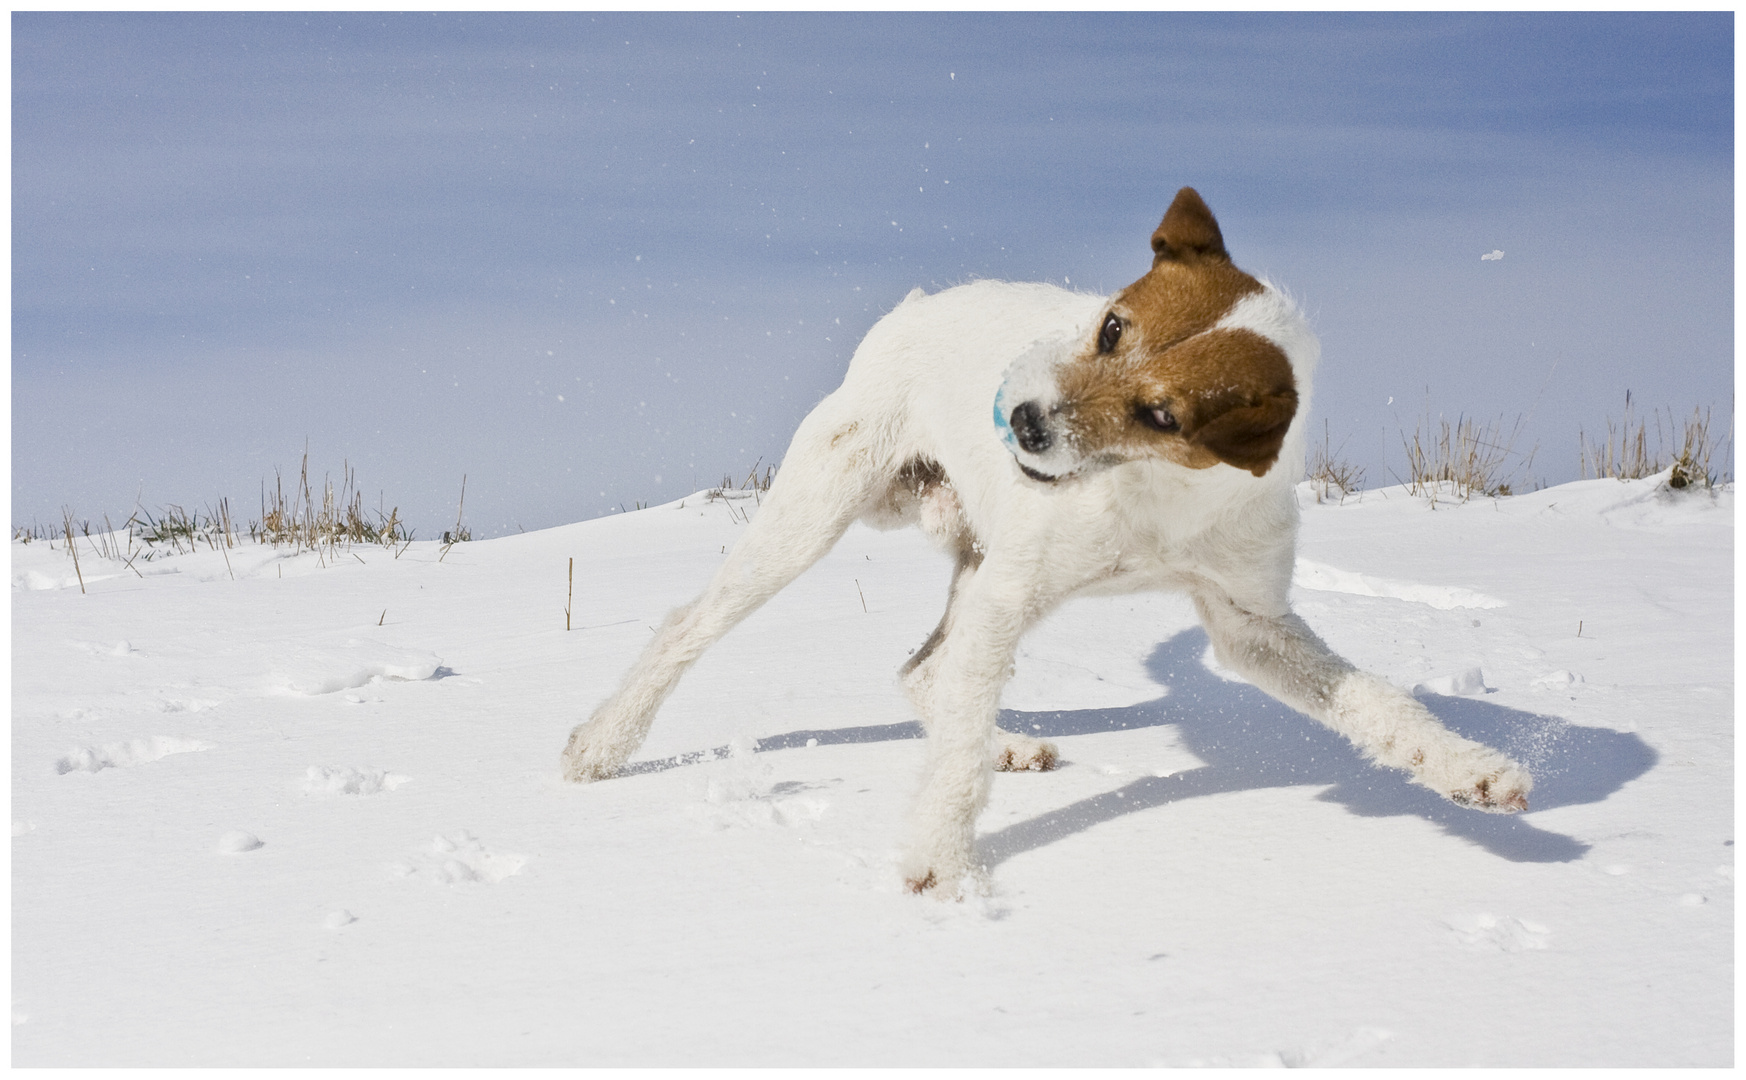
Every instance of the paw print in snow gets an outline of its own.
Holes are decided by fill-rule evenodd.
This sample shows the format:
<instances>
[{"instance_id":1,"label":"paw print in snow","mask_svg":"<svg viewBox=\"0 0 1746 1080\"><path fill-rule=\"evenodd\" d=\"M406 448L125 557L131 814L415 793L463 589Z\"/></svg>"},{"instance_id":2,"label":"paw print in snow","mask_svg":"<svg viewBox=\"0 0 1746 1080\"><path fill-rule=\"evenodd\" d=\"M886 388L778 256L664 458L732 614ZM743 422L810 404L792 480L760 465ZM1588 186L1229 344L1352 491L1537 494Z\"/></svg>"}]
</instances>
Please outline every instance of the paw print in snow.
<instances>
[{"instance_id":1,"label":"paw print in snow","mask_svg":"<svg viewBox=\"0 0 1746 1080\"><path fill-rule=\"evenodd\" d=\"M1467 946L1512 953L1547 949L1550 928L1530 921L1481 913L1476 915L1453 919L1448 922L1460 941Z\"/></svg>"},{"instance_id":2,"label":"paw print in snow","mask_svg":"<svg viewBox=\"0 0 1746 1080\"><path fill-rule=\"evenodd\" d=\"M428 849L390 867L393 872L403 877L422 876L441 884L482 883L497 883L520 872L527 860L519 854L501 854L490 851L481 841L465 829L451 837L437 836Z\"/></svg>"}]
</instances>

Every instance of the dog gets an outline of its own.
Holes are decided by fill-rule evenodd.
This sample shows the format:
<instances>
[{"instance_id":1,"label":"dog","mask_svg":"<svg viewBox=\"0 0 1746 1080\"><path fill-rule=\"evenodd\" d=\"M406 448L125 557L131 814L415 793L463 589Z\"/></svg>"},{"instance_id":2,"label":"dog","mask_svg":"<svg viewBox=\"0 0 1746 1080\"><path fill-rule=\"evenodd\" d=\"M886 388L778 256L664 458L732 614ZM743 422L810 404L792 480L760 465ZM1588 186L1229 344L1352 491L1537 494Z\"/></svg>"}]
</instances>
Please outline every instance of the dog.
<instances>
[{"instance_id":1,"label":"dog","mask_svg":"<svg viewBox=\"0 0 1746 1080\"><path fill-rule=\"evenodd\" d=\"M613 776L642 742L662 701L705 649L826 553L856 519L884 528L917 525L956 559L944 616L899 674L928 737L927 759L901 871L908 889L952 898L981 883L973 835L995 771L1048 770L1058 761L1053 744L996 728L998 701L1022 633L1070 595L1172 589L1190 596L1221 665L1348 738L1374 764L1408 771L1412 780L1463 806L1503 813L1526 810L1531 775L1503 754L1450 732L1415 698L1336 655L1289 606L1310 384L1320 345L1289 297L1233 265L1216 219L1194 188L1182 188L1151 238L1152 266L1144 276L1107 299L1046 285L979 281L927 295L918 288L875 324L857 348L841 385L803 420L760 510L699 598L671 614L610 698L572 733L560 761L565 779L588 782Z\"/></svg>"}]
</instances>

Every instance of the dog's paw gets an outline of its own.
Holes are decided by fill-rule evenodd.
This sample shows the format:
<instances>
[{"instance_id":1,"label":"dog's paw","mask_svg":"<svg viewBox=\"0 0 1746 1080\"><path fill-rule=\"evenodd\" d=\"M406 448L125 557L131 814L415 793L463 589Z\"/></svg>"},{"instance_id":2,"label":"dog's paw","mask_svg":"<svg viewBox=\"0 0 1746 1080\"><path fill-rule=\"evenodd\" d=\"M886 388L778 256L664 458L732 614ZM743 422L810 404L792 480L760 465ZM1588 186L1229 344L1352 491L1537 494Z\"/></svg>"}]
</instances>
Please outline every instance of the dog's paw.
<instances>
[{"instance_id":1,"label":"dog's paw","mask_svg":"<svg viewBox=\"0 0 1746 1080\"><path fill-rule=\"evenodd\" d=\"M1527 795L1532 786L1532 780L1527 772L1512 763L1508 767L1481 777L1471 784L1446 793L1448 798L1458 805L1494 813L1516 813L1528 810Z\"/></svg>"},{"instance_id":2,"label":"dog's paw","mask_svg":"<svg viewBox=\"0 0 1746 1080\"><path fill-rule=\"evenodd\" d=\"M959 850L955 844L930 851L918 848L898 864L905 892L942 901L961 901L988 888L988 870L978 862L971 850Z\"/></svg>"},{"instance_id":3,"label":"dog's paw","mask_svg":"<svg viewBox=\"0 0 1746 1080\"><path fill-rule=\"evenodd\" d=\"M1354 671L1335 691L1330 725L1346 734L1376 763L1409 771L1414 781L1459 805L1493 813L1514 813L1528 810L1527 796L1534 783L1524 768L1500 752L1447 730L1425 706L1374 675Z\"/></svg>"},{"instance_id":4,"label":"dog's paw","mask_svg":"<svg viewBox=\"0 0 1746 1080\"><path fill-rule=\"evenodd\" d=\"M934 889L938 883L937 874L931 869L918 876L905 876L904 887L907 892L919 895Z\"/></svg>"},{"instance_id":5,"label":"dog's paw","mask_svg":"<svg viewBox=\"0 0 1746 1080\"><path fill-rule=\"evenodd\" d=\"M994 770L1007 772L1026 771L1052 771L1059 763L1059 751L1053 743L1022 735L1001 731L994 761Z\"/></svg>"},{"instance_id":6,"label":"dog's paw","mask_svg":"<svg viewBox=\"0 0 1746 1080\"><path fill-rule=\"evenodd\" d=\"M584 725L573 731L560 759L560 772L564 780L576 783L585 783L609 778L617 774L622 763L621 756L611 753L610 749L590 739Z\"/></svg>"},{"instance_id":7,"label":"dog's paw","mask_svg":"<svg viewBox=\"0 0 1746 1080\"><path fill-rule=\"evenodd\" d=\"M927 897L943 902L962 902L978 893L987 893L988 887L985 871L978 870L948 871L943 872L931 868L921 871L909 871L904 874L903 889L910 894Z\"/></svg>"},{"instance_id":8,"label":"dog's paw","mask_svg":"<svg viewBox=\"0 0 1746 1080\"><path fill-rule=\"evenodd\" d=\"M1458 805L1493 813L1514 813L1528 810L1527 796L1533 785L1531 775L1518 764L1490 748L1463 741L1440 762L1426 762L1422 755L1416 764L1415 779Z\"/></svg>"}]
</instances>

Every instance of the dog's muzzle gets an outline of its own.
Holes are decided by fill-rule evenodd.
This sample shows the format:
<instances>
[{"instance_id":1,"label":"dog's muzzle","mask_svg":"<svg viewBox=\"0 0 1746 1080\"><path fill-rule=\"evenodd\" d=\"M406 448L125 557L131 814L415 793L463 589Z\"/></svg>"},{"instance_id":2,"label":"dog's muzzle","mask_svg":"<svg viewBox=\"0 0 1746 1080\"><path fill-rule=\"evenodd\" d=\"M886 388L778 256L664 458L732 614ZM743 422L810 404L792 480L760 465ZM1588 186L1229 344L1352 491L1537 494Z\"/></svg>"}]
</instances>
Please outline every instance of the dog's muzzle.
<instances>
[{"instance_id":1,"label":"dog's muzzle","mask_svg":"<svg viewBox=\"0 0 1746 1080\"><path fill-rule=\"evenodd\" d=\"M1055 441L1054 435L1045 424L1042 409L1033 401L1026 401L1014 408L1007 420L1007 425L1018 447L1030 454L1040 455L1046 453ZM1053 484L1060 477L1043 473L1021 461L1017 461L1020 471L1032 480Z\"/></svg>"},{"instance_id":2,"label":"dog's muzzle","mask_svg":"<svg viewBox=\"0 0 1746 1080\"><path fill-rule=\"evenodd\" d=\"M994 400L993 417L996 430L1026 477L1039 482L1053 483L1072 470L1072 456L1059 433L1051 423L1052 403L1057 399L1056 372L1071 353L1072 339L1068 334L1035 342L1009 366ZM1070 466L1063 469L1051 467L1059 463Z\"/></svg>"}]
</instances>

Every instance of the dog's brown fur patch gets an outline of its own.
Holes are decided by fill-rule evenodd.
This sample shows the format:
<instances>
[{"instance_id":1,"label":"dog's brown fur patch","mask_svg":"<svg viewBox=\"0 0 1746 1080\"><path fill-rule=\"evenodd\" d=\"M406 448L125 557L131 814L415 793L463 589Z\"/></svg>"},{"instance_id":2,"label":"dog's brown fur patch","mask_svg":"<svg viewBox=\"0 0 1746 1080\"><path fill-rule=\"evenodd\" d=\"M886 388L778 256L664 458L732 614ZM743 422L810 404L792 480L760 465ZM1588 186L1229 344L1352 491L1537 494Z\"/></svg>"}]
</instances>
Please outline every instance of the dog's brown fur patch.
<instances>
[{"instance_id":1,"label":"dog's brown fur patch","mask_svg":"<svg viewBox=\"0 0 1746 1080\"><path fill-rule=\"evenodd\" d=\"M1211 257L1229 260L1220 229L1209 207L1192 187L1183 187L1177 194L1160 225L1151 238L1155 266L1163 261L1189 262Z\"/></svg>"},{"instance_id":2,"label":"dog's brown fur patch","mask_svg":"<svg viewBox=\"0 0 1746 1080\"><path fill-rule=\"evenodd\" d=\"M1061 413L1084 457L1123 460L1154 455L1197 470L1223 462L1262 476L1272 467L1299 402L1294 377L1284 352L1260 335L1244 330L1212 330L1243 297L1263 290L1259 281L1232 265L1215 219L1193 188L1183 188L1151 240L1155 255L1152 270L1116 295L1080 355L1061 376ZM1104 321L1112 315L1121 321L1120 338L1108 353L1100 351L1098 340ZM1147 420L1155 409L1164 409L1179 427L1163 431Z\"/></svg>"}]
</instances>

